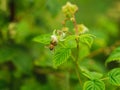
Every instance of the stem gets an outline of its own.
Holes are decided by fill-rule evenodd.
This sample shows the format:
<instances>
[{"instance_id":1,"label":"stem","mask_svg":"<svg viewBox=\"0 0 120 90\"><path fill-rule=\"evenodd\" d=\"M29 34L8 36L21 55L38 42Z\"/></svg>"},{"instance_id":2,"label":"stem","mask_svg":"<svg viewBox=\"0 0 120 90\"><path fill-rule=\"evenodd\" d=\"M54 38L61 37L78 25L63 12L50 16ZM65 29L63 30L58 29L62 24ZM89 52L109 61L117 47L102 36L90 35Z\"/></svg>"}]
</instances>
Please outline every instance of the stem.
<instances>
[{"instance_id":1,"label":"stem","mask_svg":"<svg viewBox=\"0 0 120 90\"><path fill-rule=\"evenodd\" d=\"M71 55L71 57L73 61L75 64L75 70L78 77L79 82L81 87L82 87L82 82L80 78L80 71L81 73L78 62L79 56L79 41L77 36L79 35L77 24L75 17L73 16L72 22L73 22L75 29L76 39L75 39L77 44L77 48L76 48L77 50L76 54L77 52L76 58L73 58L75 57ZM65 26L66 20L65 21L63 24L63 26ZM64 47L65 46L60 43L60 45Z\"/></svg>"},{"instance_id":2,"label":"stem","mask_svg":"<svg viewBox=\"0 0 120 90\"><path fill-rule=\"evenodd\" d=\"M72 21L73 22L75 29L76 36L77 35L79 35L79 33L76 20L74 15Z\"/></svg>"},{"instance_id":3,"label":"stem","mask_svg":"<svg viewBox=\"0 0 120 90\"><path fill-rule=\"evenodd\" d=\"M76 58L76 62L78 62L79 56L79 50L80 46L79 48L79 42L77 38L76 40L77 46L77 50L76 55L77 53Z\"/></svg>"},{"instance_id":4,"label":"stem","mask_svg":"<svg viewBox=\"0 0 120 90\"><path fill-rule=\"evenodd\" d=\"M79 62L75 60L78 59L78 58L75 59L73 55L71 55L71 57L73 61L75 64L75 70L78 77L79 82L81 87L82 87L81 84L82 86L82 82L80 78L80 71L79 73L80 69L78 63ZM58 43L63 47L65 47L62 43ZM79 54L79 53L78 52L78 54Z\"/></svg>"},{"instance_id":5,"label":"stem","mask_svg":"<svg viewBox=\"0 0 120 90\"><path fill-rule=\"evenodd\" d=\"M76 68L75 68L77 76L78 76L78 78L81 88L82 86L82 82L80 76L80 74L79 69L80 71L79 66L77 62L75 62Z\"/></svg>"},{"instance_id":6,"label":"stem","mask_svg":"<svg viewBox=\"0 0 120 90\"><path fill-rule=\"evenodd\" d=\"M104 78L100 79L102 80L108 80L110 78L106 77Z\"/></svg>"},{"instance_id":7,"label":"stem","mask_svg":"<svg viewBox=\"0 0 120 90\"><path fill-rule=\"evenodd\" d=\"M15 0L10 0L9 6L10 10L10 20L11 22L15 21Z\"/></svg>"},{"instance_id":8,"label":"stem","mask_svg":"<svg viewBox=\"0 0 120 90\"><path fill-rule=\"evenodd\" d=\"M66 25L66 23L68 19L66 17L65 19L62 23L63 27L67 26Z\"/></svg>"},{"instance_id":9,"label":"stem","mask_svg":"<svg viewBox=\"0 0 120 90\"><path fill-rule=\"evenodd\" d=\"M75 60L72 55L73 62L74 60L76 73L77 74L80 85L81 86L82 86L82 82L80 76L80 71L81 73L78 62L79 56L79 49L80 49L79 45L79 41L77 36L79 35L77 24L75 17L73 15L73 20L72 21L74 25L75 28L76 40L77 47L76 50L77 48L76 52L77 50L76 55L77 53Z\"/></svg>"},{"instance_id":10,"label":"stem","mask_svg":"<svg viewBox=\"0 0 120 90\"><path fill-rule=\"evenodd\" d=\"M71 55L71 57L72 59L75 64L75 70L78 77L79 82L81 87L82 87L81 84L82 86L82 82L80 78L80 74L79 70L80 70L78 63L78 61L77 63L73 55Z\"/></svg>"}]
</instances>

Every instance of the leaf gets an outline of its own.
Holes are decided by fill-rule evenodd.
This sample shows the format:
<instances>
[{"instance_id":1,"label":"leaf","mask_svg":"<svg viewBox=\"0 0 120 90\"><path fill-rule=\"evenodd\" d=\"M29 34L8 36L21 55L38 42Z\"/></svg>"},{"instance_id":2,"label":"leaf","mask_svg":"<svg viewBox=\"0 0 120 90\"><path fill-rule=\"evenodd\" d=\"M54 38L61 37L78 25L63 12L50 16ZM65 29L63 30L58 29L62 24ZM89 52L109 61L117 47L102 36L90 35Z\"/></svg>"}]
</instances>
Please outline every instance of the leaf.
<instances>
[{"instance_id":1,"label":"leaf","mask_svg":"<svg viewBox=\"0 0 120 90\"><path fill-rule=\"evenodd\" d=\"M76 43L75 38L77 37L75 35L71 35L67 37L66 36L65 42L65 46L69 48L75 48L77 46Z\"/></svg>"},{"instance_id":2,"label":"leaf","mask_svg":"<svg viewBox=\"0 0 120 90\"><path fill-rule=\"evenodd\" d=\"M30 78L26 80L25 80L22 85L21 84L20 90L48 90L48 85L42 85L38 82L32 78L33 79Z\"/></svg>"},{"instance_id":3,"label":"leaf","mask_svg":"<svg viewBox=\"0 0 120 90\"><path fill-rule=\"evenodd\" d=\"M92 44L95 37L94 35L90 34L83 34L79 36L79 38L80 42L81 42L89 46L90 48Z\"/></svg>"},{"instance_id":4,"label":"leaf","mask_svg":"<svg viewBox=\"0 0 120 90\"><path fill-rule=\"evenodd\" d=\"M118 86L120 86L120 68L116 68L112 70L108 73L109 80L111 84Z\"/></svg>"},{"instance_id":5,"label":"leaf","mask_svg":"<svg viewBox=\"0 0 120 90\"><path fill-rule=\"evenodd\" d=\"M14 33L12 37L15 39L16 43L21 43L25 42L27 37L29 37L29 36L31 33L30 27L27 21L25 20L24 20L20 21L20 22L15 24L15 36Z\"/></svg>"},{"instance_id":6,"label":"leaf","mask_svg":"<svg viewBox=\"0 0 120 90\"><path fill-rule=\"evenodd\" d=\"M2 46L0 49L0 63L5 62L12 59L14 55L14 48L9 46Z\"/></svg>"},{"instance_id":7,"label":"leaf","mask_svg":"<svg viewBox=\"0 0 120 90\"><path fill-rule=\"evenodd\" d=\"M120 47L119 47L115 49L110 55L106 61L106 63L104 64L106 64L113 61L119 61L120 59Z\"/></svg>"},{"instance_id":8,"label":"leaf","mask_svg":"<svg viewBox=\"0 0 120 90\"><path fill-rule=\"evenodd\" d=\"M82 44L78 44L80 45L79 58L81 60L82 60L87 57L90 53L90 48L86 45ZM84 53L83 54L83 52L84 52Z\"/></svg>"},{"instance_id":9,"label":"leaf","mask_svg":"<svg viewBox=\"0 0 120 90\"><path fill-rule=\"evenodd\" d=\"M41 35L34 38L33 41L38 42L44 44L49 44L51 39L51 35L49 34L43 34L45 35Z\"/></svg>"},{"instance_id":10,"label":"leaf","mask_svg":"<svg viewBox=\"0 0 120 90\"><path fill-rule=\"evenodd\" d=\"M105 85L103 81L98 80L94 80L92 81L88 81L84 83L83 90L105 90Z\"/></svg>"},{"instance_id":11,"label":"leaf","mask_svg":"<svg viewBox=\"0 0 120 90\"><path fill-rule=\"evenodd\" d=\"M29 53L29 52L26 51L22 49L16 48L16 53L13 59L13 62L17 69L18 70L22 71L20 72L28 73L32 70L33 64L32 58Z\"/></svg>"},{"instance_id":12,"label":"leaf","mask_svg":"<svg viewBox=\"0 0 120 90\"><path fill-rule=\"evenodd\" d=\"M58 48L60 49L56 50L54 57L53 61L54 59L53 63L54 61L54 66L56 67L62 64L68 59L71 54L71 49L69 48Z\"/></svg>"},{"instance_id":13,"label":"leaf","mask_svg":"<svg viewBox=\"0 0 120 90\"><path fill-rule=\"evenodd\" d=\"M101 73L95 72L91 72L87 70L82 68L82 74L88 78L92 80L100 79L103 75Z\"/></svg>"}]
</instances>

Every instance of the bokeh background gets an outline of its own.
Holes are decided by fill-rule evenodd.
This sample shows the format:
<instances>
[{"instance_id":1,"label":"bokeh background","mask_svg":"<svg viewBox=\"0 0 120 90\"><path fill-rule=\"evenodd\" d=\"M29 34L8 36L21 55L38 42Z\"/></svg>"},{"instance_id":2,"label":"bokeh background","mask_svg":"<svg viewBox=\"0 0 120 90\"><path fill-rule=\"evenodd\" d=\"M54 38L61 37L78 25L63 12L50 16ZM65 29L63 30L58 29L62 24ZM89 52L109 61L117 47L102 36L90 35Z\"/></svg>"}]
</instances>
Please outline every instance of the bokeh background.
<instances>
[{"instance_id":1,"label":"bokeh background","mask_svg":"<svg viewBox=\"0 0 120 90\"><path fill-rule=\"evenodd\" d=\"M0 90L81 90L79 84L78 79L74 71L74 67L69 60L65 63L56 69L53 68L53 64L52 59L53 53L47 47L32 40L35 36L48 33L52 33L54 29L59 29L63 26L61 24L64 19L64 15L61 11L61 7L68 1L75 4L79 7L79 11L77 12L76 17L78 23L82 23L89 28L90 33L94 34L96 37L94 41L93 45L90 50L86 47L81 48L80 57L78 57L84 61L79 65L87 67L90 71L97 71L102 73L106 73L109 70L115 67L119 67L120 65L118 62L114 62L110 63L105 67L105 61L113 49L120 45L120 0L0 0ZM120 88L110 85L106 80L106 90L120 90ZM67 26L72 29L72 24L67 22ZM85 80L87 80L83 78Z\"/></svg>"}]
</instances>

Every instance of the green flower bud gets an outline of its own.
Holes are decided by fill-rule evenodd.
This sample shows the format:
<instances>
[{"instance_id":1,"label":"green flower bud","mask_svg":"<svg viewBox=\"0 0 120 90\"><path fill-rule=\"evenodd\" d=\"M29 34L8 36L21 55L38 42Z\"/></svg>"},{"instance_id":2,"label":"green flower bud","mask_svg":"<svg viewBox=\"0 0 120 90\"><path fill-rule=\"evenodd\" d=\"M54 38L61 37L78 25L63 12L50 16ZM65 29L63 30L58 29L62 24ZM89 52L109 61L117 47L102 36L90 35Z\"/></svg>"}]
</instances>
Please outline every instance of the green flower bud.
<instances>
[{"instance_id":1,"label":"green flower bud","mask_svg":"<svg viewBox=\"0 0 120 90\"><path fill-rule=\"evenodd\" d=\"M77 26L79 33L79 34L83 34L87 32L88 32L88 28L84 25L82 24L78 24Z\"/></svg>"},{"instance_id":2,"label":"green flower bud","mask_svg":"<svg viewBox=\"0 0 120 90\"><path fill-rule=\"evenodd\" d=\"M62 7L62 10L63 12L67 18L71 18L73 15L74 17L74 15L78 9L79 8L75 5L70 3L70 2L66 2L68 3Z\"/></svg>"},{"instance_id":3,"label":"green flower bud","mask_svg":"<svg viewBox=\"0 0 120 90\"><path fill-rule=\"evenodd\" d=\"M62 30L64 32L68 32L69 28L67 27L63 27Z\"/></svg>"}]
</instances>

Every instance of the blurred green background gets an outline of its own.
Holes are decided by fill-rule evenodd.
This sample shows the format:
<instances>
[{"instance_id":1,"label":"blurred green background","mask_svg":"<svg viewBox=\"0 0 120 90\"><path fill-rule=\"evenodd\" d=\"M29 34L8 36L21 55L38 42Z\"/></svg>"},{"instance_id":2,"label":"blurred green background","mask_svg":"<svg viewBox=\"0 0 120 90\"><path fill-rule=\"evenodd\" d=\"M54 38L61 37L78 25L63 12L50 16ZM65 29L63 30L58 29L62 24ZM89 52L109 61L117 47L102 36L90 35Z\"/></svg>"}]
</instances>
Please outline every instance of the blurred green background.
<instances>
[{"instance_id":1,"label":"blurred green background","mask_svg":"<svg viewBox=\"0 0 120 90\"><path fill-rule=\"evenodd\" d=\"M35 37L39 35L48 33L52 33L54 29L59 29L63 26L61 24L64 19L64 17L61 11L61 7L68 1L75 4L79 7L79 11L76 15L77 22L85 24L89 28L90 32L96 36L95 40L91 49L89 49L86 47L81 48L80 59L83 59L81 65L86 67L92 71L97 71L103 73L105 73L112 68L120 66L118 62L113 62L109 64L105 68L105 61L111 52L116 47L120 45L120 0L0 0L0 90L81 90L79 84L78 79L74 71L74 67L69 60L58 68L59 69L54 69L53 66L52 57L53 53L45 46L35 42L31 40ZM112 86L106 80L106 90L120 90L120 88ZM71 23L67 23L68 27L72 28ZM82 81L86 80L84 77Z\"/></svg>"}]
</instances>

